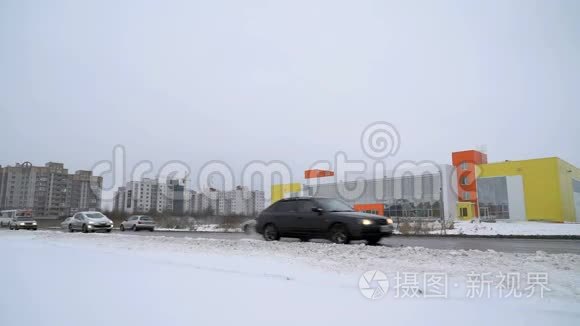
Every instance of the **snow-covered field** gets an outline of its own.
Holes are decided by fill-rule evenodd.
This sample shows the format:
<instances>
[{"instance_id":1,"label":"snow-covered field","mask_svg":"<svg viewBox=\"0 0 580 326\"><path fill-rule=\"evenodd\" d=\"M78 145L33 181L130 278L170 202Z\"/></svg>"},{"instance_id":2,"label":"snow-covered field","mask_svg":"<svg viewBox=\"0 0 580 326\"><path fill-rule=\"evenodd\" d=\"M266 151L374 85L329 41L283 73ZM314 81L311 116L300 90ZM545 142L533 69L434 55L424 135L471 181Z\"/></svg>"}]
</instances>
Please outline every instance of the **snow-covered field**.
<instances>
[{"instance_id":1,"label":"snow-covered field","mask_svg":"<svg viewBox=\"0 0 580 326\"><path fill-rule=\"evenodd\" d=\"M26 232L0 231L0 245L3 263L0 269L0 325L231 325L297 325L370 325L397 324L418 325L430 324L465 325L577 325L580 321L580 256L569 254L512 254L489 251L454 251L357 245L338 245L321 243L267 242L256 240L224 240L141 236L120 234L73 234L50 231ZM473 272L490 274L509 273L521 275L523 284L528 273L544 273L549 277L543 299L538 290L529 299L522 283L523 298L502 296L498 288L500 279L491 278L489 299L485 290L473 299L473 279L467 277ZM375 300L367 299L359 289L361 275L368 270L381 270L387 275L389 286L385 296ZM425 298L429 291L423 277L445 272L448 288L446 298ZM369 284L372 289L385 284L375 280ZM413 293L419 297L403 297L404 293ZM397 271L404 280L396 281ZM418 283L412 282L412 274L417 277ZM424 291L404 291L417 288Z\"/></svg>"},{"instance_id":2,"label":"snow-covered field","mask_svg":"<svg viewBox=\"0 0 580 326\"><path fill-rule=\"evenodd\" d=\"M454 222L454 230L447 230L447 234L480 235L571 235L580 236L580 223L556 223L534 222L502 222L502 221L494 223L473 223L464 221Z\"/></svg>"}]
</instances>

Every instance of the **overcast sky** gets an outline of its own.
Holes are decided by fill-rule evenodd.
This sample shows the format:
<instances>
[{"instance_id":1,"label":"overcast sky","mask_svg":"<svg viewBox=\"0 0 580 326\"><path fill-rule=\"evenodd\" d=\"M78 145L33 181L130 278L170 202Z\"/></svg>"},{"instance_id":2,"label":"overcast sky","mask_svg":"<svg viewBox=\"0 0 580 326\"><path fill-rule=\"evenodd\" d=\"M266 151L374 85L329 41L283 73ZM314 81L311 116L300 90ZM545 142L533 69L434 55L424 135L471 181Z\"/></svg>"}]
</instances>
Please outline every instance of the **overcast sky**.
<instances>
[{"instance_id":1,"label":"overcast sky","mask_svg":"<svg viewBox=\"0 0 580 326\"><path fill-rule=\"evenodd\" d=\"M48 1L0 0L0 165L29 161L38 166L48 161L64 162L71 170L88 169L100 160L110 160L114 144L124 145L129 164L150 159L157 167L170 160L186 161L194 171L210 160L224 160L236 170L251 160L282 160L299 174L314 161L332 159L335 152L343 151L352 159L364 158L359 139L364 127L376 121L389 121L400 133L400 150L392 161L427 159L449 164L451 151L486 147L490 161L515 160L556 155L580 167L580 0L510 1L298 1L169 0L160 1Z\"/></svg>"}]
</instances>

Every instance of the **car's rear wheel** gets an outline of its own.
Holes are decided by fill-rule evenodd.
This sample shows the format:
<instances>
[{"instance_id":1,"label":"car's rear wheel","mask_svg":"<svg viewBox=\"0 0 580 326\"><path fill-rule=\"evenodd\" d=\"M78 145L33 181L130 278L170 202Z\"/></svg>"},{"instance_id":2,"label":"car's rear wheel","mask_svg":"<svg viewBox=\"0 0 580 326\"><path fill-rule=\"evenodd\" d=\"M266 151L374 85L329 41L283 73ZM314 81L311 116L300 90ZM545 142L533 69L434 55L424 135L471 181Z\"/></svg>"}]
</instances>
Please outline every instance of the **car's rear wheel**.
<instances>
[{"instance_id":1,"label":"car's rear wheel","mask_svg":"<svg viewBox=\"0 0 580 326\"><path fill-rule=\"evenodd\" d=\"M271 224L269 224L265 226L264 231L264 239L267 241L276 241L280 239L280 236L278 230L275 225Z\"/></svg>"},{"instance_id":2,"label":"car's rear wheel","mask_svg":"<svg viewBox=\"0 0 580 326\"><path fill-rule=\"evenodd\" d=\"M88 228L86 224L83 224L82 228L82 232L84 233L88 233Z\"/></svg>"},{"instance_id":3,"label":"car's rear wheel","mask_svg":"<svg viewBox=\"0 0 580 326\"><path fill-rule=\"evenodd\" d=\"M154 228L150 228L149 230L150 232L154 232Z\"/></svg>"},{"instance_id":4,"label":"car's rear wheel","mask_svg":"<svg viewBox=\"0 0 580 326\"><path fill-rule=\"evenodd\" d=\"M244 233L248 235L251 233L250 227L249 225L245 225L244 228Z\"/></svg>"},{"instance_id":5,"label":"car's rear wheel","mask_svg":"<svg viewBox=\"0 0 580 326\"><path fill-rule=\"evenodd\" d=\"M329 240L335 243L340 244L348 244L350 241L350 236L348 231L345 225L341 224L336 224L331 227L331 228L329 232Z\"/></svg>"},{"instance_id":6,"label":"car's rear wheel","mask_svg":"<svg viewBox=\"0 0 580 326\"><path fill-rule=\"evenodd\" d=\"M132 231L136 231L134 232L138 231L137 226L135 225L132 226Z\"/></svg>"},{"instance_id":7,"label":"car's rear wheel","mask_svg":"<svg viewBox=\"0 0 580 326\"><path fill-rule=\"evenodd\" d=\"M307 242L311 239L303 237L298 239L302 242Z\"/></svg>"},{"instance_id":8,"label":"car's rear wheel","mask_svg":"<svg viewBox=\"0 0 580 326\"><path fill-rule=\"evenodd\" d=\"M377 245L380 241L383 238L381 237L370 237L366 239L368 245Z\"/></svg>"},{"instance_id":9,"label":"car's rear wheel","mask_svg":"<svg viewBox=\"0 0 580 326\"><path fill-rule=\"evenodd\" d=\"M14 229L12 225L9 225L9 230L13 230Z\"/></svg>"},{"instance_id":10,"label":"car's rear wheel","mask_svg":"<svg viewBox=\"0 0 580 326\"><path fill-rule=\"evenodd\" d=\"M68 227L68 229L70 233L74 232L73 228L71 224L69 224Z\"/></svg>"},{"instance_id":11,"label":"car's rear wheel","mask_svg":"<svg viewBox=\"0 0 580 326\"><path fill-rule=\"evenodd\" d=\"M124 232L125 230L125 228L123 224L121 224L120 227L120 231Z\"/></svg>"}]
</instances>

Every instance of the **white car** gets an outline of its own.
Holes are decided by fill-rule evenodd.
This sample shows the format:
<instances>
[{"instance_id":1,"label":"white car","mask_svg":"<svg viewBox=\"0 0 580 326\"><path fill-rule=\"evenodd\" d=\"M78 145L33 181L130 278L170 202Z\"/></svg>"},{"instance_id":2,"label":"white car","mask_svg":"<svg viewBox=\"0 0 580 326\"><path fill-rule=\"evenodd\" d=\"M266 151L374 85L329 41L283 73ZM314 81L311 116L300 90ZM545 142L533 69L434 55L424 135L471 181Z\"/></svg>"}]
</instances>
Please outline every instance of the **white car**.
<instances>
[{"instance_id":1,"label":"white car","mask_svg":"<svg viewBox=\"0 0 580 326\"><path fill-rule=\"evenodd\" d=\"M11 210L1 210L0 213L0 227L9 227L9 224L10 226L12 220L16 217L21 217L23 216L28 217L32 217L31 211L29 210L15 209Z\"/></svg>"},{"instance_id":2,"label":"white car","mask_svg":"<svg viewBox=\"0 0 580 326\"><path fill-rule=\"evenodd\" d=\"M123 221L120 226L120 231L130 230L135 231L144 230L148 230L153 232L156 226L155 222L151 217L142 215L135 215L127 218L127 220Z\"/></svg>"},{"instance_id":3,"label":"white car","mask_svg":"<svg viewBox=\"0 0 580 326\"><path fill-rule=\"evenodd\" d=\"M9 228L11 230L17 230L21 229L36 230L38 229L37 223L32 217L24 216L16 216L10 221Z\"/></svg>"},{"instance_id":4,"label":"white car","mask_svg":"<svg viewBox=\"0 0 580 326\"><path fill-rule=\"evenodd\" d=\"M113 228L113 222L108 217L101 213L92 211L93 212L80 212L75 214L72 219L68 225L68 230L71 232L77 231L81 231L84 233L102 231L106 232L110 232Z\"/></svg>"}]
</instances>

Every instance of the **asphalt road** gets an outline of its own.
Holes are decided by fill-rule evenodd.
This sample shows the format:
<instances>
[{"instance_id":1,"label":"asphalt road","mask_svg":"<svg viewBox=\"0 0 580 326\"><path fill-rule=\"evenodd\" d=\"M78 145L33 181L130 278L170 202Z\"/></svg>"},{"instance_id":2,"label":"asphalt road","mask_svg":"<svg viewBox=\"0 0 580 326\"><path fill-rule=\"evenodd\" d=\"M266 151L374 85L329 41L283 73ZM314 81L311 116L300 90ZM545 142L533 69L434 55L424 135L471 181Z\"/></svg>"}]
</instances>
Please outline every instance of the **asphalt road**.
<instances>
[{"instance_id":1,"label":"asphalt road","mask_svg":"<svg viewBox=\"0 0 580 326\"><path fill-rule=\"evenodd\" d=\"M463 250L480 250L484 251L489 249L500 252L533 253L537 251L543 251L547 253L569 253L580 254L580 240L542 239L519 239L497 238L473 238L451 237L403 236L393 236L388 238L384 238L379 244L390 247L423 247L432 249ZM122 232L115 230L112 232L116 233L137 236L156 236L224 239L238 240L236 239L262 239L259 234L249 235L241 233L214 233L208 232L162 231L148 232L150 231L128 232ZM298 241L297 239L285 239L281 241ZM316 242L326 240L311 240Z\"/></svg>"}]
</instances>

